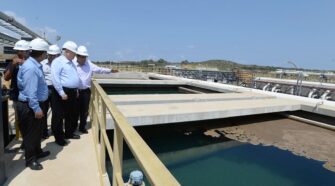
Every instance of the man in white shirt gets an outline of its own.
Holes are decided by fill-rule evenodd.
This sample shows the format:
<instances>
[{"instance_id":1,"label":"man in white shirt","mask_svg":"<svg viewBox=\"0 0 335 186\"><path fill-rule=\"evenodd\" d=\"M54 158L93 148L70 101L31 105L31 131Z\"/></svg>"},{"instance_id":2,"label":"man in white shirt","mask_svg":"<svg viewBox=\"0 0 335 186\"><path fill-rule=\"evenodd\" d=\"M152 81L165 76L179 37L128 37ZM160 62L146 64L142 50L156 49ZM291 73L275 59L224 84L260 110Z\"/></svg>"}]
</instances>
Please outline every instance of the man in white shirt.
<instances>
[{"instance_id":1,"label":"man in white shirt","mask_svg":"<svg viewBox=\"0 0 335 186\"><path fill-rule=\"evenodd\" d=\"M54 59L58 57L59 57L60 53L61 53L60 48L56 45L51 45L47 53L49 57L41 62L43 71L48 88L48 98L45 103L44 108L42 108L45 116L43 119L43 121L44 129L42 138L46 139L49 137L47 125L47 115L50 106L52 110L51 97L53 91L53 87L51 73L51 65Z\"/></svg>"},{"instance_id":2,"label":"man in white shirt","mask_svg":"<svg viewBox=\"0 0 335 186\"><path fill-rule=\"evenodd\" d=\"M58 145L63 146L67 145L67 141L64 139L80 139L80 136L74 133L76 129L78 124L77 119L77 101L78 89L80 82L76 68L73 60L75 57L77 49L77 44L71 41L68 41L63 44L63 51L62 55L56 58L53 62L51 66L52 83L54 87L52 95L52 102L53 106L52 111L52 131L55 138L55 141ZM65 119L65 130L63 130L63 119Z\"/></svg>"},{"instance_id":3,"label":"man in white shirt","mask_svg":"<svg viewBox=\"0 0 335 186\"><path fill-rule=\"evenodd\" d=\"M76 66L80 81L79 90L78 104L79 112L79 120L80 122L79 127L79 131L83 133L87 133L86 127L87 121L89 104L90 100L91 93L90 89L91 85L91 80L93 73L101 73L99 74L117 72L116 70L112 70L107 68L98 67L98 66L94 64L89 60L86 58L89 56L87 50L85 46L79 46L77 50L76 57L74 60L74 62Z\"/></svg>"}]
</instances>

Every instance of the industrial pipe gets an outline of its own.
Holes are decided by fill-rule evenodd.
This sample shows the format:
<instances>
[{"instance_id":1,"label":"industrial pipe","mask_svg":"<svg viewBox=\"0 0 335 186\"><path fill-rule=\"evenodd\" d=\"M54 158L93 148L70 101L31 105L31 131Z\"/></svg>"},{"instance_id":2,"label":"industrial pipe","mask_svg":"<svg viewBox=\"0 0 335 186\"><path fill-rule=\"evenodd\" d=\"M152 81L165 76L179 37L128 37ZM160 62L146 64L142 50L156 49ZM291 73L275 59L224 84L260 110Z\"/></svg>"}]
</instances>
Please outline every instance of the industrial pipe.
<instances>
[{"instance_id":1,"label":"industrial pipe","mask_svg":"<svg viewBox=\"0 0 335 186\"><path fill-rule=\"evenodd\" d=\"M289 90L289 94L294 95L294 86L291 86Z\"/></svg>"},{"instance_id":2,"label":"industrial pipe","mask_svg":"<svg viewBox=\"0 0 335 186\"><path fill-rule=\"evenodd\" d=\"M187 93L200 94L206 94L203 92L199 91L187 88L183 87L178 87L179 91Z\"/></svg>"},{"instance_id":3,"label":"industrial pipe","mask_svg":"<svg viewBox=\"0 0 335 186\"><path fill-rule=\"evenodd\" d=\"M335 131L335 126L320 122L312 120L311 120L304 118L288 114L282 113L279 114L290 119L293 119L294 120L303 122L309 124L320 127L331 130Z\"/></svg>"},{"instance_id":4,"label":"industrial pipe","mask_svg":"<svg viewBox=\"0 0 335 186\"><path fill-rule=\"evenodd\" d=\"M321 97L322 100L327 100L331 99L331 96L328 95L332 93L331 92L330 90L326 90Z\"/></svg>"},{"instance_id":5,"label":"industrial pipe","mask_svg":"<svg viewBox=\"0 0 335 186\"><path fill-rule=\"evenodd\" d=\"M271 92L279 92L280 90L280 86L281 85L277 84L271 89Z\"/></svg>"},{"instance_id":6,"label":"industrial pipe","mask_svg":"<svg viewBox=\"0 0 335 186\"><path fill-rule=\"evenodd\" d=\"M311 90L308 95L308 98L316 98L317 96L315 93L317 92L317 88L316 90L315 88Z\"/></svg>"},{"instance_id":7,"label":"industrial pipe","mask_svg":"<svg viewBox=\"0 0 335 186\"><path fill-rule=\"evenodd\" d=\"M271 84L272 83L270 83L266 84L263 88L263 91L267 91L269 87Z\"/></svg>"}]
</instances>

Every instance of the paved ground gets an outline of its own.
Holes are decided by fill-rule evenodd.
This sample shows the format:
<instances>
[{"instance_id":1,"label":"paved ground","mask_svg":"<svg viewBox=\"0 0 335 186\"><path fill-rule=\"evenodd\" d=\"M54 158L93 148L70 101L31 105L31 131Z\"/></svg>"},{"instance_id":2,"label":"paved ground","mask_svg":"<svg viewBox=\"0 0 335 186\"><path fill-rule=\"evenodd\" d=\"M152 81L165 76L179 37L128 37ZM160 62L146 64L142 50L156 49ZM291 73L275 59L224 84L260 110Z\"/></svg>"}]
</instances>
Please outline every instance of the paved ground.
<instances>
[{"instance_id":1,"label":"paved ground","mask_svg":"<svg viewBox=\"0 0 335 186\"><path fill-rule=\"evenodd\" d=\"M81 135L81 140L70 140L69 144L63 148L54 143L54 138L52 137L42 142L42 146L43 150L49 150L52 155L40 160L40 161L44 168L42 171L33 171L29 168L25 168L25 163L23 151L18 149L22 141L13 140L7 147L7 152L5 156L7 180L5 185L20 186L41 186L39 185L58 186L68 185L75 186L75 185L82 186L95 186L100 185L98 166L94 146L92 131L89 129L89 134Z\"/></svg>"}]
</instances>

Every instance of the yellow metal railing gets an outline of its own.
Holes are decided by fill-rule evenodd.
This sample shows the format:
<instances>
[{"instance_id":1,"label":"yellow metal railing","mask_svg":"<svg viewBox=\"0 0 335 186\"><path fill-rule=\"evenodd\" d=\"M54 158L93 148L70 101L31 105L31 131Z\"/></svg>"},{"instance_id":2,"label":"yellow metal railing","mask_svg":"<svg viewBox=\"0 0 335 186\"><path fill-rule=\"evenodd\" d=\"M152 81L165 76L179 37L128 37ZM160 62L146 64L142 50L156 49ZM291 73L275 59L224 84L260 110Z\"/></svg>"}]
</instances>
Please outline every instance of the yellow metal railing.
<instances>
[{"instance_id":1,"label":"yellow metal railing","mask_svg":"<svg viewBox=\"0 0 335 186\"><path fill-rule=\"evenodd\" d=\"M123 142L125 141L132 153L151 185L155 185L162 186L166 185L171 186L180 185L178 182L158 158L118 109L99 84L94 79L92 82L92 91L90 107L90 115L94 140L95 144L95 148L99 165L99 169L101 182L101 185L105 185L104 178L107 175L106 170L106 158L105 156L106 148L113 167L113 186L124 185L124 181L122 177ZM114 143L112 148L106 132L106 118L107 110L114 122Z\"/></svg>"}]
</instances>

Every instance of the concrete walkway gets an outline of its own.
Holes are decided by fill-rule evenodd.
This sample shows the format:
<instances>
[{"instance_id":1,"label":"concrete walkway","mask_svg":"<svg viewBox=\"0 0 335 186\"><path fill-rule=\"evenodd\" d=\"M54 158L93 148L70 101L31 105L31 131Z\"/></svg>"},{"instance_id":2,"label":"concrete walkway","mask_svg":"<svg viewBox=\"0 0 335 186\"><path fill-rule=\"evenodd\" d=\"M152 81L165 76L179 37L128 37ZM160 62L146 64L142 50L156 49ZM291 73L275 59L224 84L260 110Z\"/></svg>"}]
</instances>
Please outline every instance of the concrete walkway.
<instances>
[{"instance_id":1,"label":"concrete walkway","mask_svg":"<svg viewBox=\"0 0 335 186\"><path fill-rule=\"evenodd\" d=\"M269 96L250 92L244 92L242 93L229 93L207 94L175 94L143 95L111 95L109 96L128 120L133 126L150 125L175 123L224 118L260 114L301 110L301 102L277 98L273 96ZM107 119L107 129L113 128L113 121L109 116Z\"/></svg>"},{"instance_id":2,"label":"concrete walkway","mask_svg":"<svg viewBox=\"0 0 335 186\"><path fill-rule=\"evenodd\" d=\"M21 141L14 140L7 148L13 152L7 152L5 156L7 180L4 185L21 186L46 186L44 185L53 186L94 186L101 185L99 177L98 166L94 146L92 132L90 129L88 134L82 134L80 140L70 140L68 145L64 147L59 146L54 142L54 138L53 136L42 142L42 146L43 150L49 150L52 155L40 160L41 164L43 165L44 169L40 171L33 171L25 166L24 154L22 150L18 150L21 143Z\"/></svg>"}]
</instances>

